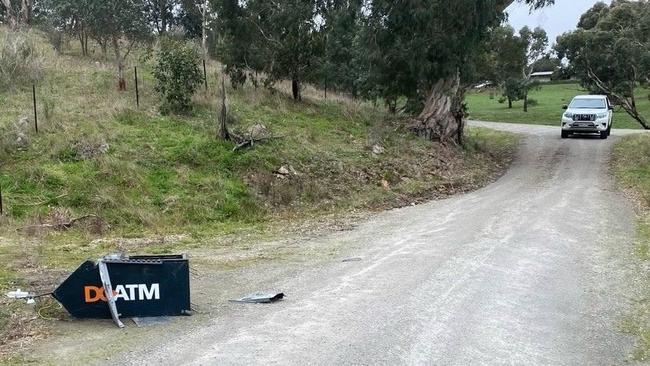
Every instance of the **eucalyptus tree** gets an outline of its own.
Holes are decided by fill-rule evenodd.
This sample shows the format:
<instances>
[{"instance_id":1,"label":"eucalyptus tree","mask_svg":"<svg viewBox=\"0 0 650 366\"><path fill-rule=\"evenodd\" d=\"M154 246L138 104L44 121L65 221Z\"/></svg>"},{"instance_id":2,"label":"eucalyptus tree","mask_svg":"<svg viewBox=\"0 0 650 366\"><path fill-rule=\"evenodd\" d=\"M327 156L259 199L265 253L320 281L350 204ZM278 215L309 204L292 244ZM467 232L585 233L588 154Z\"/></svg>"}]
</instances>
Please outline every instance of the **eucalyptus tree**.
<instances>
[{"instance_id":1,"label":"eucalyptus tree","mask_svg":"<svg viewBox=\"0 0 650 366\"><path fill-rule=\"evenodd\" d=\"M548 40L547 34L545 30L539 27L538 27L533 30L527 27L523 27L519 32L519 36L525 48L524 66L522 69L523 80L522 78L522 88L524 103L523 107L524 112L528 112L528 97L529 91L538 85L532 80L532 75L535 69L535 64L547 54Z\"/></svg>"},{"instance_id":2,"label":"eucalyptus tree","mask_svg":"<svg viewBox=\"0 0 650 366\"><path fill-rule=\"evenodd\" d=\"M637 87L650 84L650 2L646 0L634 1L618 0L609 5L598 3L583 15L577 30L563 35L558 39L556 50L560 56L568 60L572 69L580 78L584 87L595 93L607 94L615 103L619 105L633 118L646 129L650 129L647 118L638 111L635 93Z\"/></svg>"},{"instance_id":3,"label":"eucalyptus tree","mask_svg":"<svg viewBox=\"0 0 650 366\"><path fill-rule=\"evenodd\" d=\"M148 20L157 34L164 34L173 26L178 22L174 12L181 6L181 2L178 0L143 0L143 9Z\"/></svg>"},{"instance_id":4,"label":"eucalyptus tree","mask_svg":"<svg viewBox=\"0 0 650 366\"><path fill-rule=\"evenodd\" d=\"M322 8L320 12L322 21L319 31L320 35L320 50L315 51L317 66L315 72L311 75L312 81L324 88L326 93L329 88L349 93L356 98L358 94L358 80L363 71L356 62L359 53L364 53L364 46L355 43L361 26L360 19L364 0L326 0L321 4Z\"/></svg>"},{"instance_id":5,"label":"eucalyptus tree","mask_svg":"<svg viewBox=\"0 0 650 366\"><path fill-rule=\"evenodd\" d=\"M262 44L263 55L266 59L264 70L270 82L286 79L291 81L293 99L302 101L302 83L306 81L313 70L318 56L317 52L319 43L319 12L321 8L319 0L278 0L274 1L256 0L249 1L252 14L251 21L254 27L258 30L259 40Z\"/></svg>"},{"instance_id":6,"label":"eucalyptus tree","mask_svg":"<svg viewBox=\"0 0 650 366\"><path fill-rule=\"evenodd\" d=\"M236 0L219 0L211 2L214 11L218 16L215 30L218 37L213 54L225 65L225 70L229 76L232 84L236 88L247 80L247 71L253 70L262 71L264 67L262 60L265 49L264 43L261 39L261 34L254 21L252 11L246 4Z\"/></svg>"},{"instance_id":7,"label":"eucalyptus tree","mask_svg":"<svg viewBox=\"0 0 650 366\"><path fill-rule=\"evenodd\" d=\"M101 34L107 41L114 54L117 71L118 85L119 90L126 90L126 83L124 75L125 62L133 47L138 42L145 41L151 37L151 25L146 16L145 7L144 3L140 0L91 0L89 6L91 14L89 18L89 25L95 35Z\"/></svg>"},{"instance_id":8,"label":"eucalyptus tree","mask_svg":"<svg viewBox=\"0 0 650 366\"><path fill-rule=\"evenodd\" d=\"M34 5L34 0L0 0L0 15L2 15L5 22L12 28L14 28L20 25L29 25L33 19Z\"/></svg>"},{"instance_id":9,"label":"eucalyptus tree","mask_svg":"<svg viewBox=\"0 0 650 366\"><path fill-rule=\"evenodd\" d=\"M511 26L501 26L492 29L489 33L487 40L483 44L484 51L479 55L475 62L479 68L479 76L481 80L488 80L500 87L503 92L504 101L508 101L508 108L513 108L513 102L523 98L521 76L526 64L526 48L524 43Z\"/></svg>"},{"instance_id":10,"label":"eucalyptus tree","mask_svg":"<svg viewBox=\"0 0 650 366\"><path fill-rule=\"evenodd\" d=\"M364 60L369 70L364 80L366 91L379 94L387 100L404 97L409 101L408 106L411 111L420 111L419 115L412 120L411 127L414 131L431 139L462 142L465 112L464 99L463 76L479 52L481 44L485 39L489 29L498 25L504 18L504 10L516 0L368 0L365 6L365 26L361 37L367 48ZM521 0L535 8L550 4L554 0Z\"/></svg>"}]
</instances>

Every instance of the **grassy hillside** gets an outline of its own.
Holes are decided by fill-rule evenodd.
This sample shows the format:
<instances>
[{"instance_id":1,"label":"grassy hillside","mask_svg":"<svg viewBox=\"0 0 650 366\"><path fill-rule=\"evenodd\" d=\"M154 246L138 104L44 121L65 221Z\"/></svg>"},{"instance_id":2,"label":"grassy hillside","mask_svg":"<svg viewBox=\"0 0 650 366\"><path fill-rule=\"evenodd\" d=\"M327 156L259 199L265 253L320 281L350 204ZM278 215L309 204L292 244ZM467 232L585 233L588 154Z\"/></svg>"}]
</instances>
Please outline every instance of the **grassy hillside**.
<instances>
[{"instance_id":1,"label":"grassy hillside","mask_svg":"<svg viewBox=\"0 0 650 366\"><path fill-rule=\"evenodd\" d=\"M499 103L500 91L475 91L468 94L467 101L471 119L500 122L523 123L547 125L558 125L563 112L562 106L568 104L574 96L588 93L577 84L548 84L530 93L530 97L538 103L529 107L529 113L523 112L523 101L515 102L513 108L509 109L507 103ZM614 128L640 128L639 124L626 114L623 110L616 109L614 120ZM638 89L636 94L639 111L650 119L650 101L648 97L650 90Z\"/></svg>"},{"instance_id":2,"label":"grassy hillside","mask_svg":"<svg viewBox=\"0 0 650 366\"><path fill-rule=\"evenodd\" d=\"M245 151L233 152L233 143L217 139L218 94L214 88L220 77L217 63L208 63L210 90L202 90L194 97L195 109L191 116L163 116L158 113L158 101L153 89L151 60L144 62L136 52L127 74L128 92L117 92L114 66L96 50L89 59L80 57L72 42L61 55L54 55L41 36L33 32L27 35L38 52L36 92L38 101L39 134L33 128L31 83L18 75L0 90L0 179L5 213L0 219L0 292L17 287L46 290L83 259L118 250L145 253L180 251L214 244L210 238L241 233L264 233L268 228L331 213L398 206L475 188L488 182L505 167L517 145L516 136L471 128L466 147L443 146L417 138L403 128L400 119L385 113L384 108L332 94L326 101L320 91L307 87L304 102L296 103L288 97L287 85L280 85L273 91L248 85L237 90L227 87L232 129L241 133L260 123L278 138ZM13 311L20 306L0 299L0 354L11 339L26 335L40 320L25 325L25 314ZM132 66L137 64L140 77L140 109L135 106ZM66 230L51 228L91 214ZM277 174L286 169L290 174ZM4 37L0 28L0 43Z\"/></svg>"},{"instance_id":3,"label":"grassy hillside","mask_svg":"<svg viewBox=\"0 0 650 366\"><path fill-rule=\"evenodd\" d=\"M650 361L650 296L650 238L650 135L633 135L622 138L617 144L614 151L613 165L619 182L626 189L639 205L639 217L637 225L637 238L636 255L644 261L641 269L642 273L639 277L643 279L641 285L647 297L637 300L635 310L626 323L626 330L638 337L639 343L634 357L639 360Z\"/></svg>"}]
</instances>

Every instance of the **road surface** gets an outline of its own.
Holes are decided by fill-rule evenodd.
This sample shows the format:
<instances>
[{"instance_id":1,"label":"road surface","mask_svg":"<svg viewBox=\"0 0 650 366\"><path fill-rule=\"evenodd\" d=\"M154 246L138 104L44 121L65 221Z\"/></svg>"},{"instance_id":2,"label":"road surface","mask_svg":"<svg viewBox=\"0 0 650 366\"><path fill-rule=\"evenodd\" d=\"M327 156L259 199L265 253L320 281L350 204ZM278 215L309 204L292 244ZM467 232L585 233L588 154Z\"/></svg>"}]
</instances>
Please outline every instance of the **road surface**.
<instances>
[{"instance_id":1,"label":"road surface","mask_svg":"<svg viewBox=\"0 0 650 366\"><path fill-rule=\"evenodd\" d=\"M634 275L626 259L632 248L635 216L631 207L616 189L607 164L614 140L626 131L614 131L611 139L579 138L561 140L558 128L489 123L490 127L527 134L515 165L497 182L476 192L426 204L381 213L350 230L315 239L324 248L329 244L343 246L346 257L359 257L361 261L334 261L327 265L309 266L276 283L289 297L283 302L270 305L229 305L230 311L197 328L178 334L164 335L151 346L110 359L109 364L274 365L619 365L626 362L634 340L618 331L632 292L629 277Z\"/></svg>"}]
</instances>

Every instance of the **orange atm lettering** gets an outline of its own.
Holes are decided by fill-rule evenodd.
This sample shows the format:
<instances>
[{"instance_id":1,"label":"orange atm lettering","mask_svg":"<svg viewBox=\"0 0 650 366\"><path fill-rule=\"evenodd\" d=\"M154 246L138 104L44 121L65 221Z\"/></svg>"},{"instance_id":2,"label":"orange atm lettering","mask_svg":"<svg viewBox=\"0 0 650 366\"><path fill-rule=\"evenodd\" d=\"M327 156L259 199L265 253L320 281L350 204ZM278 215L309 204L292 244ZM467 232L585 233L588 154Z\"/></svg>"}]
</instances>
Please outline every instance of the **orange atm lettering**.
<instances>
[{"instance_id":1,"label":"orange atm lettering","mask_svg":"<svg viewBox=\"0 0 650 366\"><path fill-rule=\"evenodd\" d=\"M85 302L88 303L92 303L100 301L107 301L106 297L104 295L104 290L102 287L92 286L85 286L84 288Z\"/></svg>"}]
</instances>

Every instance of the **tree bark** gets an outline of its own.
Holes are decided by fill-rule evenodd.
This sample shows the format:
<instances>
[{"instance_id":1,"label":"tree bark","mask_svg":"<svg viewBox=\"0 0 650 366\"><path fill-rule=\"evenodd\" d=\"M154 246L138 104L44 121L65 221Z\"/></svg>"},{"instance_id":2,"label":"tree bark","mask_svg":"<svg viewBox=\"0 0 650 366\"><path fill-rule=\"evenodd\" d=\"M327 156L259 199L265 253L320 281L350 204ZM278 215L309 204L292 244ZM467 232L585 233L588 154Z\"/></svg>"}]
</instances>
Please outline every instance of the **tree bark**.
<instances>
[{"instance_id":1,"label":"tree bark","mask_svg":"<svg viewBox=\"0 0 650 366\"><path fill-rule=\"evenodd\" d=\"M119 44L119 40L115 37L113 37L112 42L115 54L118 73L118 91L126 91L126 83L124 75L124 61L121 52Z\"/></svg>"},{"instance_id":2,"label":"tree bark","mask_svg":"<svg viewBox=\"0 0 650 366\"><path fill-rule=\"evenodd\" d=\"M610 96L614 100L621 105L622 108L646 130L650 130L650 125L646 119L638 111L634 94L634 88L630 92L629 98L624 95L616 93L609 88L590 68L587 68L587 75L603 93Z\"/></svg>"},{"instance_id":3,"label":"tree bark","mask_svg":"<svg viewBox=\"0 0 650 366\"><path fill-rule=\"evenodd\" d=\"M397 113L397 100L398 99L395 98L387 100L388 109L390 114L394 114L393 115Z\"/></svg>"},{"instance_id":4,"label":"tree bark","mask_svg":"<svg viewBox=\"0 0 650 366\"><path fill-rule=\"evenodd\" d=\"M301 90L300 82L298 79L294 78L292 80L292 91L293 99L297 101L302 101Z\"/></svg>"},{"instance_id":5,"label":"tree bark","mask_svg":"<svg viewBox=\"0 0 650 366\"><path fill-rule=\"evenodd\" d=\"M513 108L513 104L512 99L511 97L506 98L508 99L508 108L511 109Z\"/></svg>"},{"instance_id":6,"label":"tree bark","mask_svg":"<svg viewBox=\"0 0 650 366\"><path fill-rule=\"evenodd\" d=\"M207 17L207 13L209 4L209 0L205 0L202 7L202 47L204 59L208 59L207 38L208 37L207 30L208 22Z\"/></svg>"},{"instance_id":7,"label":"tree bark","mask_svg":"<svg viewBox=\"0 0 650 366\"><path fill-rule=\"evenodd\" d=\"M528 92L527 90L524 94L524 99L523 110L524 112L528 112Z\"/></svg>"},{"instance_id":8,"label":"tree bark","mask_svg":"<svg viewBox=\"0 0 650 366\"><path fill-rule=\"evenodd\" d=\"M9 24L10 28L14 29L16 28L18 23L10 0L0 0L4 6L5 8L5 15Z\"/></svg>"},{"instance_id":9,"label":"tree bark","mask_svg":"<svg viewBox=\"0 0 650 366\"><path fill-rule=\"evenodd\" d=\"M79 31L78 38L80 43L82 54L82 56L87 56L87 53L85 47L83 32L83 27L81 31Z\"/></svg>"},{"instance_id":10,"label":"tree bark","mask_svg":"<svg viewBox=\"0 0 650 366\"><path fill-rule=\"evenodd\" d=\"M425 103L423 110L419 116L411 120L410 127L414 132L433 141L462 143L462 135L464 124L463 95L465 94L460 86L460 76L458 72L456 75L438 81L433 87Z\"/></svg>"},{"instance_id":11,"label":"tree bark","mask_svg":"<svg viewBox=\"0 0 650 366\"><path fill-rule=\"evenodd\" d=\"M22 0L21 5L21 23L25 25L26 25L30 24L32 16L33 2L33 0Z\"/></svg>"}]
</instances>

